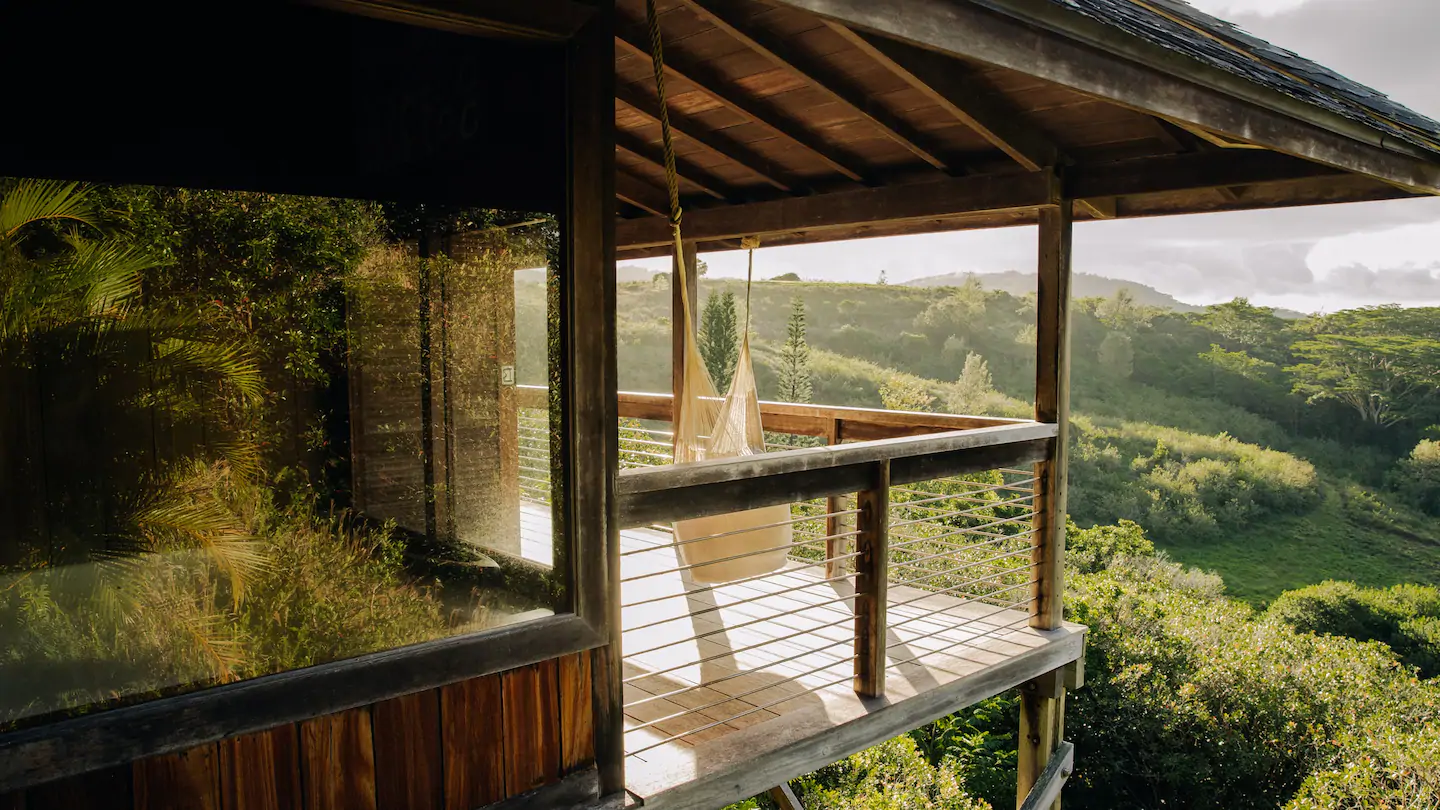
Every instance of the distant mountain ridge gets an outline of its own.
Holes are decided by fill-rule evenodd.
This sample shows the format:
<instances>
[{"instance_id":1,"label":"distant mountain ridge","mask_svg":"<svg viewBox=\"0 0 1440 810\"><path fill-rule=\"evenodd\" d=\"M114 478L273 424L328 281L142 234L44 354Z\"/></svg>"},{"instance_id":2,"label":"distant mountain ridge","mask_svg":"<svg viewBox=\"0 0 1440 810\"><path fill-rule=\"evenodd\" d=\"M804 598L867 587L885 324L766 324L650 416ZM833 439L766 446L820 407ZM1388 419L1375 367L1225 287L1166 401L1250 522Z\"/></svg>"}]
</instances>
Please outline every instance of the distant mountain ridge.
<instances>
[{"instance_id":1,"label":"distant mountain ridge","mask_svg":"<svg viewBox=\"0 0 1440 810\"><path fill-rule=\"evenodd\" d=\"M1183 313L1204 311L1204 307L1188 304L1147 285L1085 273L1075 273L1073 277L1072 295L1077 298L1101 297L1109 298L1122 289L1128 292L1138 304L1157 307ZM1035 292L1037 284L1037 274L1017 271L1007 271L999 273L954 273L925 277L904 282L903 286L920 287L962 286L970 276L974 276L986 290L1002 291L1017 296Z\"/></svg>"}]
</instances>

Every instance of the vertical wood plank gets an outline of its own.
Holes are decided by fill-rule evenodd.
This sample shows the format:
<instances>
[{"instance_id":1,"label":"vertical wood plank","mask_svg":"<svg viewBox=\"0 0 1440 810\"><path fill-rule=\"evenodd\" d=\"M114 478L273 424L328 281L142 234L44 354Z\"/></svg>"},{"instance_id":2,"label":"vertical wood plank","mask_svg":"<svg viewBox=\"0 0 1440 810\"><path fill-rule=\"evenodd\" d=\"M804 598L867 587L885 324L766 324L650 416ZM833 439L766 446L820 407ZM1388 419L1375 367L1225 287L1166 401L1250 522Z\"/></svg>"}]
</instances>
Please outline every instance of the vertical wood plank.
<instances>
[{"instance_id":1,"label":"vertical wood plank","mask_svg":"<svg viewBox=\"0 0 1440 810\"><path fill-rule=\"evenodd\" d=\"M133 807L132 766L124 765L92 772L51 782L28 789L23 799L23 807L28 810L129 810Z\"/></svg>"},{"instance_id":2,"label":"vertical wood plank","mask_svg":"<svg viewBox=\"0 0 1440 810\"><path fill-rule=\"evenodd\" d=\"M672 295L672 383L673 407L678 410L682 402L682 389L686 371L685 335L687 320L685 316L685 296L688 296L689 313L688 328L693 336L698 328L699 306L697 261L698 255L696 242L686 240L682 243L683 257L683 273L682 268L682 257L672 257L671 291ZM677 413L672 421L679 421Z\"/></svg>"},{"instance_id":3,"label":"vertical wood plank","mask_svg":"<svg viewBox=\"0 0 1440 810\"><path fill-rule=\"evenodd\" d=\"M592 654L592 702L596 735L596 758L603 796L617 794L624 790L624 735L620 611L620 557L615 484L618 464L614 181L615 0L593 0L594 16L570 42L567 80L572 88L568 147L570 151L567 272L571 273L565 316L569 357L566 407L574 432L568 451L571 542L586 562L581 568L570 562L576 611L608 638L608 647Z\"/></svg>"},{"instance_id":4,"label":"vertical wood plank","mask_svg":"<svg viewBox=\"0 0 1440 810\"><path fill-rule=\"evenodd\" d=\"M1021 687L1020 738L1018 748L1017 771L1017 809L1021 806L1047 765L1055 749L1063 741L1065 697L1063 687L1055 697L1034 689L1033 681ZM1050 810L1061 810L1061 800L1057 797Z\"/></svg>"},{"instance_id":5,"label":"vertical wood plank","mask_svg":"<svg viewBox=\"0 0 1440 810\"><path fill-rule=\"evenodd\" d=\"M591 765L595 758L595 742L591 686L592 671L590 655L586 652L563 657L559 661L560 717L561 727L561 762L562 776Z\"/></svg>"},{"instance_id":6,"label":"vertical wood plank","mask_svg":"<svg viewBox=\"0 0 1440 810\"><path fill-rule=\"evenodd\" d=\"M1036 514L1032 544L1032 561L1035 573L1032 582L1031 626L1040 629L1055 629L1063 621L1063 571L1069 408L1070 326L1072 217L1070 204L1040 208L1037 313L1037 367L1035 412L1037 421L1056 424L1059 430L1050 459L1036 465Z\"/></svg>"},{"instance_id":7,"label":"vertical wood plank","mask_svg":"<svg viewBox=\"0 0 1440 810\"><path fill-rule=\"evenodd\" d=\"M219 744L221 804L223 810L298 810L302 807L297 727L291 724L256 733L223 740Z\"/></svg>"},{"instance_id":8,"label":"vertical wood plank","mask_svg":"<svg viewBox=\"0 0 1440 810\"><path fill-rule=\"evenodd\" d=\"M0 794L0 810L26 810L26 800L24 791L16 791L12 792Z\"/></svg>"},{"instance_id":9,"label":"vertical wood plank","mask_svg":"<svg viewBox=\"0 0 1440 810\"><path fill-rule=\"evenodd\" d=\"M843 563L835 559L844 554L846 545L843 539L834 537L842 531L843 521L836 513L844 509L844 496L829 496L826 500L826 554L825 578L833 578L840 575L843 569ZM837 418L828 418L826 422L826 445L834 446L841 443L842 421Z\"/></svg>"},{"instance_id":10,"label":"vertical wood plank","mask_svg":"<svg viewBox=\"0 0 1440 810\"><path fill-rule=\"evenodd\" d=\"M219 753L217 744L211 743L176 753L147 758L134 763L134 803L136 810L221 810Z\"/></svg>"},{"instance_id":11,"label":"vertical wood plank","mask_svg":"<svg viewBox=\"0 0 1440 810\"><path fill-rule=\"evenodd\" d=\"M448 810L472 810L506 798L502 693L501 675L494 675L465 681L443 687L440 692L445 806Z\"/></svg>"},{"instance_id":12,"label":"vertical wood plank","mask_svg":"<svg viewBox=\"0 0 1440 810\"><path fill-rule=\"evenodd\" d=\"M443 782L439 690L429 690L377 703L372 707L377 805L380 810L439 810L442 806Z\"/></svg>"},{"instance_id":13,"label":"vertical wood plank","mask_svg":"<svg viewBox=\"0 0 1440 810\"><path fill-rule=\"evenodd\" d=\"M376 806L376 775L371 711L367 706L302 722L300 726L300 754L306 810L373 810Z\"/></svg>"},{"instance_id":14,"label":"vertical wood plank","mask_svg":"<svg viewBox=\"0 0 1440 810\"><path fill-rule=\"evenodd\" d=\"M874 478L870 487L858 494L856 578L855 625L855 667L854 690L862 696L879 697L885 694L885 669L887 640L888 556L890 465L888 459L876 464Z\"/></svg>"},{"instance_id":15,"label":"vertical wood plank","mask_svg":"<svg viewBox=\"0 0 1440 810\"><path fill-rule=\"evenodd\" d=\"M558 668L554 659L507 672L503 676L503 706L505 745L506 790L511 797L557 780L560 768Z\"/></svg>"}]
</instances>

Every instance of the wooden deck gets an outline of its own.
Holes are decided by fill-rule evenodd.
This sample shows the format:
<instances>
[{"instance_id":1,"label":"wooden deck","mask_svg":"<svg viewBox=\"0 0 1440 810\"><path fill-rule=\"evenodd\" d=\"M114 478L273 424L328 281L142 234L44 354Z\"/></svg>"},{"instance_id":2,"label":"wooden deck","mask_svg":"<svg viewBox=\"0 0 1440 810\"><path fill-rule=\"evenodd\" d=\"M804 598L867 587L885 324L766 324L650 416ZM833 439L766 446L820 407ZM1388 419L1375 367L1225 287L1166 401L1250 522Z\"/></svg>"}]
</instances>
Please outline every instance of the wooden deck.
<instances>
[{"instance_id":1,"label":"wooden deck","mask_svg":"<svg viewBox=\"0 0 1440 810\"><path fill-rule=\"evenodd\" d=\"M641 528L621 533L623 578L656 574L624 583L622 595L625 659L627 787L646 807L705 808L739 800L1060 667L1082 656L1083 627L1071 624L1054 631L1032 630L1025 611L892 585L886 698L861 700L853 691L853 578L825 581L823 567L792 560L786 569L760 579L710 586L695 584L682 572L664 573L682 565L666 532ZM526 503L522 515L522 547L528 560L549 562L549 516L543 506Z\"/></svg>"}]
</instances>

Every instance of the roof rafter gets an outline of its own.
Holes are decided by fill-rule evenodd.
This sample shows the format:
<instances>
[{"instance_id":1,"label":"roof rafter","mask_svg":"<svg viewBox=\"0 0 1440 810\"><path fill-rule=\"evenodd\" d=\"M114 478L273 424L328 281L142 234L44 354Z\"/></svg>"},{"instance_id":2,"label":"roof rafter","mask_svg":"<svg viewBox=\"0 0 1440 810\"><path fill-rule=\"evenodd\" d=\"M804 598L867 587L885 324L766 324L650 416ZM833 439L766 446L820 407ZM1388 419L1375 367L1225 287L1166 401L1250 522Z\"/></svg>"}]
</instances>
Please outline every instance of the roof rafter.
<instances>
[{"instance_id":1,"label":"roof rafter","mask_svg":"<svg viewBox=\"0 0 1440 810\"><path fill-rule=\"evenodd\" d=\"M799 185L787 177L788 173L743 145L726 136L713 132L693 121L690 117L672 110L669 115L672 130L675 134L693 141L712 152L740 166L781 191L792 191ZM653 121L659 122L659 101L634 88L623 84L616 84L616 97L620 101Z\"/></svg>"},{"instance_id":2,"label":"roof rafter","mask_svg":"<svg viewBox=\"0 0 1440 810\"><path fill-rule=\"evenodd\" d=\"M682 0L683 5L700 17L803 80L822 93L852 110L916 156L938 169L949 170L955 168L954 162L944 157L945 148L885 107L866 91L815 58L790 45L758 26L740 20L733 10L728 9L725 0Z\"/></svg>"},{"instance_id":3,"label":"roof rafter","mask_svg":"<svg viewBox=\"0 0 1440 810\"><path fill-rule=\"evenodd\" d=\"M665 59L665 71L674 78L692 85L705 94L734 112L766 128L775 134L815 155L831 169L853 181L869 182L869 172L852 157L841 153L767 102L742 98L723 89L727 84L726 79L704 64L687 60L677 55ZM621 31L616 38L617 45L645 59L650 59L650 50L643 37L633 31Z\"/></svg>"},{"instance_id":4,"label":"roof rafter","mask_svg":"<svg viewBox=\"0 0 1440 810\"><path fill-rule=\"evenodd\" d=\"M829 27L904 81L968 126L988 142L1008 155L1030 172L1056 164L1061 158L1060 149L1038 128L1024 124L1015 113L989 94L953 60L938 54L882 37L855 31L837 22L827 21Z\"/></svg>"},{"instance_id":5,"label":"roof rafter","mask_svg":"<svg viewBox=\"0 0 1440 810\"><path fill-rule=\"evenodd\" d=\"M628 131L617 129L615 136L617 148L663 170L665 165L663 152L661 148ZM676 155L677 176L682 180L694 186L702 192L717 199L724 200L730 195L716 187L720 184L708 174L704 169L683 157Z\"/></svg>"},{"instance_id":6,"label":"roof rafter","mask_svg":"<svg viewBox=\"0 0 1440 810\"><path fill-rule=\"evenodd\" d=\"M909 221L936 220L974 214L1023 210L1056 203L1059 197L1054 174L1049 169L1034 172L974 175L913 184L851 190L695 211L686 215L686 236L701 242L744 236L818 232ZM1096 199L1100 215L1119 210L1108 201L1123 196L1209 189L1240 184L1282 182L1339 174L1333 168L1287 156L1268 152L1215 152L1137 159L1065 169L1063 187L1068 197ZM672 236L665 218L646 218L617 223L617 247L622 251L664 246Z\"/></svg>"},{"instance_id":7,"label":"roof rafter","mask_svg":"<svg viewBox=\"0 0 1440 810\"><path fill-rule=\"evenodd\" d=\"M617 166L615 173L615 193L617 198L636 207L658 217L668 217L669 205L668 193L656 187L650 182Z\"/></svg>"}]
</instances>

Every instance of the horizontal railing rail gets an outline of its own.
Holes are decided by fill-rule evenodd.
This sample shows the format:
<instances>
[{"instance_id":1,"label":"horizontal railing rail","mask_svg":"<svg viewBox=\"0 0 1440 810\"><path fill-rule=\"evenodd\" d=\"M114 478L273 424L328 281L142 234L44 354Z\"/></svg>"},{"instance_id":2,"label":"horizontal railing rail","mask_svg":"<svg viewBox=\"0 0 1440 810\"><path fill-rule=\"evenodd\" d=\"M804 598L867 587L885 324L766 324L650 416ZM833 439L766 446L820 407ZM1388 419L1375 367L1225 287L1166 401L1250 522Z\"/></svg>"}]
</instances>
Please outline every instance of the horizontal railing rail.
<instances>
[{"instance_id":1,"label":"horizontal railing rail","mask_svg":"<svg viewBox=\"0 0 1440 810\"><path fill-rule=\"evenodd\" d=\"M1029 420L985 416L944 414L760 401L762 419L767 431L825 438L831 445L849 441L864 441L1015 424L1030 424ZM619 392L617 398L620 418L671 422L673 417L673 395L661 393ZM543 386L518 385L516 389L518 407L540 409L547 408L547 393Z\"/></svg>"},{"instance_id":2,"label":"horizontal railing rail","mask_svg":"<svg viewBox=\"0 0 1440 810\"><path fill-rule=\"evenodd\" d=\"M1057 433L1056 425L1031 422L813 448L800 448L756 455L624 470L616 482L621 528L630 528L851 493L866 489L876 463L889 462L891 483L899 485L1043 461Z\"/></svg>"}]
</instances>

